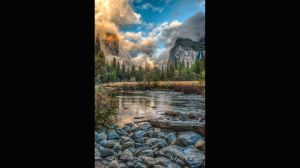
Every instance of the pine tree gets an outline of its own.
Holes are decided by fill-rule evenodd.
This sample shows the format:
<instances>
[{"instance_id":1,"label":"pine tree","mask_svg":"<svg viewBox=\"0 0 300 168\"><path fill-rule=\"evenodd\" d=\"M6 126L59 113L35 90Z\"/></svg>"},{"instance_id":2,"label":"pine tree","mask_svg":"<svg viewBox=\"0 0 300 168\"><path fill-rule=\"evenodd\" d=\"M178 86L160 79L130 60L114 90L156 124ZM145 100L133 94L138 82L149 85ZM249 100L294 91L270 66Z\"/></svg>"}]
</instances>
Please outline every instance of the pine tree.
<instances>
[{"instance_id":1,"label":"pine tree","mask_svg":"<svg viewBox=\"0 0 300 168\"><path fill-rule=\"evenodd\" d=\"M118 60L117 67L117 75L118 81L120 81L122 77L121 72L120 66L120 62Z\"/></svg>"},{"instance_id":2,"label":"pine tree","mask_svg":"<svg viewBox=\"0 0 300 168\"><path fill-rule=\"evenodd\" d=\"M95 43L95 54L97 55L101 50L99 37L97 35Z\"/></svg>"},{"instance_id":3,"label":"pine tree","mask_svg":"<svg viewBox=\"0 0 300 168\"><path fill-rule=\"evenodd\" d=\"M124 62L123 60L122 67L122 80L124 81L126 78L126 71Z\"/></svg>"},{"instance_id":4,"label":"pine tree","mask_svg":"<svg viewBox=\"0 0 300 168\"><path fill-rule=\"evenodd\" d=\"M143 81L143 70L141 65L139 65L138 70L136 77L136 80L139 81Z\"/></svg>"},{"instance_id":5,"label":"pine tree","mask_svg":"<svg viewBox=\"0 0 300 168\"><path fill-rule=\"evenodd\" d=\"M146 72L150 71L150 65L146 60L145 65L145 70Z\"/></svg>"},{"instance_id":6,"label":"pine tree","mask_svg":"<svg viewBox=\"0 0 300 168\"><path fill-rule=\"evenodd\" d=\"M128 65L126 73L126 81L129 81L130 79L130 70Z\"/></svg>"},{"instance_id":7,"label":"pine tree","mask_svg":"<svg viewBox=\"0 0 300 168\"><path fill-rule=\"evenodd\" d=\"M131 77L137 78L135 77L136 75L135 64L133 64L131 68L130 78Z\"/></svg>"},{"instance_id":8,"label":"pine tree","mask_svg":"<svg viewBox=\"0 0 300 168\"><path fill-rule=\"evenodd\" d=\"M100 50L95 56L95 77L96 83L105 82L106 82L106 66L104 53Z\"/></svg>"},{"instance_id":9,"label":"pine tree","mask_svg":"<svg viewBox=\"0 0 300 168\"><path fill-rule=\"evenodd\" d=\"M113 60L112 67L116 69L117 67L116 58L114 56Z\"/></svg>"},{"instance_id":10,"label":"pine tree","mask_svg":"<svg viewBox=\"0 0 300 168\"><path fill-rule=\"evenodd\" d=\"M163 81L165 80L165 75L164 66L162 66L161 75L160 79Z\"/></svg>"}]
</instances>

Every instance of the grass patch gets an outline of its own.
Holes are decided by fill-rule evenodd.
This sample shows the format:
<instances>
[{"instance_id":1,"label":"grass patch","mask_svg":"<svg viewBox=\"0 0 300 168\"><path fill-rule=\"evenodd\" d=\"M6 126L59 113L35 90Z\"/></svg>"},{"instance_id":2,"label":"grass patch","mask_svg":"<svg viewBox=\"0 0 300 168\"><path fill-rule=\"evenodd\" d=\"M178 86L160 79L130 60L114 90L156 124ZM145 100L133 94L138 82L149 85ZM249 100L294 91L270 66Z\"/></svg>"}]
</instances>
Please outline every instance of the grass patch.
<instances>
[{"instance_id":1,"label":"grass patch","mask_svg":"<svg viewBox=\"0 0 300 168\"><path fill-rule=\"evenodd\" d=\"M203 81L159 81L157 82L119 82L109 83L105 84L105 86L115 88L120 88L126 91L143 90L151 90L155 89L166 90L170 90L182 92L186 94L204 94L205 88L205 82Z\"/></svg>"}]
</instances>

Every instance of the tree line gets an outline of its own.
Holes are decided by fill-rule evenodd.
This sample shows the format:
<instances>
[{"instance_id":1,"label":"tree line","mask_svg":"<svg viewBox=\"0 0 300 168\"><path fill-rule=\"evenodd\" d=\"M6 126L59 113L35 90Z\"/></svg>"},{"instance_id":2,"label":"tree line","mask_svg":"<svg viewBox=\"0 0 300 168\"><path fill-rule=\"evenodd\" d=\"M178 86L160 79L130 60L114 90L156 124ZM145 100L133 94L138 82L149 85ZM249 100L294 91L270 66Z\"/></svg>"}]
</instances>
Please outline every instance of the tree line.
<instances>
[{"instance_id":1,"label":"tree line","mask_svg":"<svg viewBox=\"0 0 300 168\"><path fill-rule=\"evenodd\" d=\"M150 82L151 81L185 81L200 80L204 80L205 76L205 57L202 58L196 61L193 65L189 65L189 63L181 62L174 62L173 64L157 67L151 68L149 63L146 61L144 66L138 65L126 66L123 61L122 64L114 58L112 62L109 63L106 59L104 54L100 46L100 40L96 37L95 48L95 79L96 83L116 82L127 81L137 82L144 81Z\"/></svg>"}]
</instances>

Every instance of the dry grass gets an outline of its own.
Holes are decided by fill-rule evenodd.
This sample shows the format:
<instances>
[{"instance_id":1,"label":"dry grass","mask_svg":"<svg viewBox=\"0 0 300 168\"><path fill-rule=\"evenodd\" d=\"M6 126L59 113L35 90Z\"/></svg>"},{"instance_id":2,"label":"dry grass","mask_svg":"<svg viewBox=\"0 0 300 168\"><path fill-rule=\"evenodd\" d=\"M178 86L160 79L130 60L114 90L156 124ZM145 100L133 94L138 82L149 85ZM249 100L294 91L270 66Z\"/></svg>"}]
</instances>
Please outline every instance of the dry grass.
<instances>
[{"instance_id":1,"label":"dry grass","mask_svg":"<svg viewBox=\"0 0 300 168\"><path fill-rule=\"evenodd\" d=\"M205 86L205 82L201 81L159 81L157 82L149 82L151 83L145 82L120 82L108 83L104 84L106 87L121 88L124 90L140 90L155 89L170 90L179 91L188 94L204 94Z\"/></svg>"},{"instance_id":2,"label":"dry grass","mask_svg":"<svg viewBox=\"0 0 300 168\"><path fill-rule=\"evenodd\" d=\"M200 85L204 87L205 85L205 84L202 80L201 84L199 81L159 81L157 82L150 82L150 85L158 84L158 86L162 86L177 85L189 85L187 86L196 85ZM108 83L104 84L104 86L109 87L123 87L124 85L131 86L138 86L142 84L149 84L146 82L111 82L113 83Z\"/></svg>"}]
</instances>

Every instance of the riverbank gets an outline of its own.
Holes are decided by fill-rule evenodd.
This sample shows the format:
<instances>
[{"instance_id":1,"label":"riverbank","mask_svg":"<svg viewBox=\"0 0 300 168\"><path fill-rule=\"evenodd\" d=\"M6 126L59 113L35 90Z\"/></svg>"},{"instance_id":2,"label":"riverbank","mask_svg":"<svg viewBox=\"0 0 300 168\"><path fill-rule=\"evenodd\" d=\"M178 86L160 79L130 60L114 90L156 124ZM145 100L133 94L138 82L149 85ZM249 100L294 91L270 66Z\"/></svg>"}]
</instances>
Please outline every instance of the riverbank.
<instances>
[{"instance_id":1,"label":"riverbank","mask_svg":"<svg viewBox=\"0 0 300 168\"><path fill-rule=\"evenodd\" d=\"M169 167L176 168L186 167L195 168L205 168L205 118L205 114L195 113L183 113L170 111L166 111L163 118L139 123L128 123L120 127L114 125L107 129L101 129L95 132L95 164L96 168L104 167L113 168L146 168L150 167L159 168ZM153 124L153 121L178 123L176 127L168 127L173 125L168 123L167 126L161 123L157 125ZM202 128L200 130L191 126L195 123ZM182 127L182 123L189 124Z\"/></svg>"},{"instance_id":2,"label":"riverbank","mask_svg":"<svg viewBox=\"0 0 300 168\"><path fill-rule=\"evenodd\" d=\"M157 89L162 90L169 90L182 92L186 94L199 94L204 95L205 93L205 82L203 81L159 81L155 82L119 82L107 83L103 84L105 87L115 89L121 89L126 91L143 90L153 90Z\"/></svg>"},{"instance_id":3,"label":"riverbank","mask_svg":"<svg viewBox=\"0 0 300 168\"><path fill-rule=\"evenodd\" d=\"M137 125L130 123L122 127L113 127L109 129L103 129L95 132L95 167L98 168L102 167L115 168L146 168L150 167L161 168L167 167L178 168L184 167L199 168L205 168L205 144L204 135L191 131L181 132L177 132L169 130L156 131L148 122Z\"/></svg>"}]
</instances>

